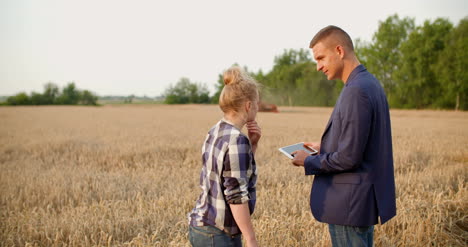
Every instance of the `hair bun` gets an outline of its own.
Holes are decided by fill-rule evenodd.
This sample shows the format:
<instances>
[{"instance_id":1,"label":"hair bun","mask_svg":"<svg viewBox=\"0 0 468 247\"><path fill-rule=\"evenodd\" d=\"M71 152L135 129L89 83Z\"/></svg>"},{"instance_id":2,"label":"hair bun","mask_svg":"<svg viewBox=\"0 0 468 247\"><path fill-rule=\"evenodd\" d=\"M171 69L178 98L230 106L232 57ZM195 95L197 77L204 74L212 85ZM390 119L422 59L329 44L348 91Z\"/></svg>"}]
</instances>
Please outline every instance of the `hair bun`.
<instances>
[{"instance_id":1,"label":"hair bun","mask_svg":"<svg viewBox=\"0 0 468 247\"><path fill-rule=\"evenodd\" d=\"M242 72L240 68L236 66L234 66L225 71L223 75L223 80L225 85L236 84L240 82L242 78L241 72L242 74Z\"/></svg>"},{"instance_id":2,"label":"hair bun","mask_svg":"<svg viewBox=\"0 0 468 247\"><path fill-rule=\"evenodd\" d=\"M258 86L257 82L244 70L238 66L234 66L224 71L223 76L224 86L220 94L219 99L219 105L221 109L224 113L235 111L233 112L237 112L242 111L243 103L247 100L254 101L258 101L259 97L259 93Z\"/></svg>"}]
</instances>

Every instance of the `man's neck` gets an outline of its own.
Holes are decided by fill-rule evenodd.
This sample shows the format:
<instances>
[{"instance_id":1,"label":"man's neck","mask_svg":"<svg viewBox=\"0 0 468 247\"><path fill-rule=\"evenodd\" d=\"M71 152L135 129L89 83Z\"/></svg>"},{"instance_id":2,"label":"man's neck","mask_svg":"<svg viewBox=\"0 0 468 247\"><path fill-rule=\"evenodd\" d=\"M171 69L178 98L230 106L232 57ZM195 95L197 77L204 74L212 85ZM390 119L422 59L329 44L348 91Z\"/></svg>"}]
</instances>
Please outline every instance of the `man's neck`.
<instances>
[{"instance_id":1,"label":"man's neck","mask_svg":"<svg viewBox=\"0 0 468 247\"><path fill-rule=\"evenodd\" d=\"M354 58L348 62L346 62L343 70L343 74L342 81L346 84L349 77L352 72L356 67L360 65L360 62L356 59L358 58Z\"/></svg>"}]
</instances>

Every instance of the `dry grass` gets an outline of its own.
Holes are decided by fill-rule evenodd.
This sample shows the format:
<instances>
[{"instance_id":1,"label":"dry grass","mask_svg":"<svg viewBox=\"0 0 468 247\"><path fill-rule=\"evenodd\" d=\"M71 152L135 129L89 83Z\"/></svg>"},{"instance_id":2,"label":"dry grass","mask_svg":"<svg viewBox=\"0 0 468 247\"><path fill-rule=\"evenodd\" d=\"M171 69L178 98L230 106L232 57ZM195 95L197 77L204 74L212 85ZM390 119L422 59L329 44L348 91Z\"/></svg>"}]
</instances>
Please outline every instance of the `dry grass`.
<instances>
[{"instance_id":1,"label":"dry grass","mask_svg":"<svg viewBox=\"0 0 468 247\"><path fill-rule=\"evenodd\" d=\"M188 246L186 214L192 209L199 192L198 183L202 142L207 131L222 116L216 106L188 106L141 105L136 106L74 107L30 107L0 108L0 246ZM393 127L398 216L385 225L376 227L375 246L466 246L468 241L468 113L439 111L396 111L391 111ZM259 168L258 202L254 218L256 233L262 246L330 246L327 227L313 219L308 204L310 187L313 177L305 177L302 169L294 167L276 149L280 146L303 140L319 140L332 108L281 108L282 114L259 113L258 120L263 129L263 137L256 157Z\"/></svg>"}]
</instances>

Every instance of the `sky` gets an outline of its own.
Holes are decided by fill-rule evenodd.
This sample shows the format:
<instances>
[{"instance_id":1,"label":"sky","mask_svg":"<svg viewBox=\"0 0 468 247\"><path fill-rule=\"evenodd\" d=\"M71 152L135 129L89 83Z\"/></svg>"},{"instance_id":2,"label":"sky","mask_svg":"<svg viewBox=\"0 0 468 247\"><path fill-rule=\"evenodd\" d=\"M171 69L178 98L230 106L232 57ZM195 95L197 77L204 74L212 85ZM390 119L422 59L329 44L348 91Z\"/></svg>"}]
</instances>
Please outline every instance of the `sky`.
<instances>
[{"instance_id":1,"label":"sky","mask_svg":"<svg viewBox=\"0 0 468 247\"><path fill-rule=\"evenodd\" d=\"M174 85L184 76L192 82L205 84L213 94L219 74L236 63L255 72L261 69L264 73L271 70L275 56L281 55L285 49L308 49L308 45L314 34L327 25L337 25L349 33L352 38L370 42L381 21L394 14L398 14L400 18L408 17L414 18L416 25L422 25L424 21L446 18L454 25L468 15L468 0L385 0L343 1L290 0L286 1L266 0L240 0L236 1L214 0L126 1L110 0L0 0L0 95L11 95L21 92L42 92L46 82L53 82L61 88L73 80L79 89L87 89L100 96L111 95L131 95L155 97L161 95L170 85Z\"/></svg>"}]
</instances>

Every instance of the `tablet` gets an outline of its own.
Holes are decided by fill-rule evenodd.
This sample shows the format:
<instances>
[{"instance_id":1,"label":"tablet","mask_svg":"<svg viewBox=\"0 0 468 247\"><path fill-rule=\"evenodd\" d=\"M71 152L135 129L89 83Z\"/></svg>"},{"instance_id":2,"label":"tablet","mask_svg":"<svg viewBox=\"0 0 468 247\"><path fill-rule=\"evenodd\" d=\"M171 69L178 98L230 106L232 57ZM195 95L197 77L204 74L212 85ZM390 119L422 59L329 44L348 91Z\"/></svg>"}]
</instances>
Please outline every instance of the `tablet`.
<instances>
[{"instance_id":1,"label":"tablet","mask_svg":"<svg viewBox=\"0 0 468 247\"><path fill-rule=\"evenodd\" d=\"M309 146L305 146L304 143L300 142L302 143L298 143L291 145L282 147L278 149L281 152L288 157L288 158L293 159L293 156L290 154L295 151L301 150L305 151L311 155L319 153L318 152L318 151Z\"/></svg>"}]
</instances>

